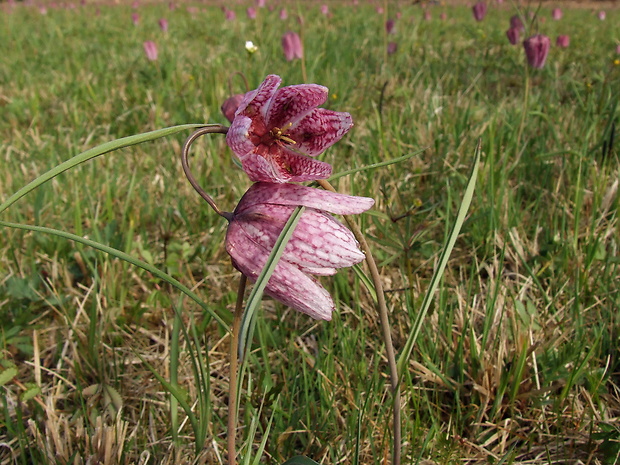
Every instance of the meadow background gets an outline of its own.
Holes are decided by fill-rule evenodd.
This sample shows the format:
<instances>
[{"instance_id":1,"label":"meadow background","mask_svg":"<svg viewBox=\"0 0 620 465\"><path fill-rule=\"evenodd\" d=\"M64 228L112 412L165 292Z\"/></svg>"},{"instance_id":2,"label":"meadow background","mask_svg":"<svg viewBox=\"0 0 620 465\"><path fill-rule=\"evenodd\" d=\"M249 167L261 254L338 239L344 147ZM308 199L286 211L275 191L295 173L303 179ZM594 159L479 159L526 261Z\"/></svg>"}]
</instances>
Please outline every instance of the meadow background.
<instances>
[{"instance_id":1,"label":"meadow background","mask_svg":"<svg viewBox=\"0 0 620 465\"><path fill-rule=\"evenodd\" d=\"M483 156L472 207L409 362L402 384L403 463L620 464L620 265L618 213L618 133L620 81L620 12L613 3L584 6L490 3L486 19L476 23L468 6L350 3L329 3L329 16L315 2L277 3L269 2L249 20L244 3L229 4L237 19L227 22L219 4L94 4L0 4L0 201L60 162L88 148L121 137L184 123L227 123L218 108L229 95L246 91L239 70L255 89L267 74L279 74L287 85L303 83L301 61L285 61L280 38L288 29L302 34L308 82L329 86L328 109L351 112L356 126L322 157L338 172L416 153L404 162L339 178L334 184L342 192L376 198L375 210L358 218L381 267L397 351L408 337L464 192L479 138ZM225 462L229 337L203 309L148 272L84 246L54 236L0 227L0 464L221 463ZM341 270L335 278L322 280L339 307L332 322L316 322L266 298L263 303L241 400L240 450L245 459L273 465L301 453L323 464L378 464L390 459L391 425L389 382L377 314L371 297L352 270ZM230 322L239 277L222 246L227 224L204 204L183 176L179 156L187 132L107 154L59 176L3 212L1 220L59 228L124 251L160 268L197 292L212 310ZM192 164L200 183L229 212L251 183L235 163L222 135L202 138L192 149ZM522 44L510 45L504 33L517 8L537 14L528 31L546 33L553 42L544 69L530 69L528 105L524 105L526 65ZM201 422L204 444L146 363L167 380L175 370L180 387ZM147 39L157 43L158 59L149 61L142 47ZM188 335L174 329L174 307L180 309ZM394 34L386 36L384 22L399 13ZM568 49L553 46L558 34L571 36ZM550 10L562 6L563 19L552 21ZM395 54L385 54L388 40L399 45ZM246 39L259 47L253 55L245 50ZM169 20L166 34L157 25L160 17ZM200 351L203 372L192 367Z\"/></svg>"}]
</instances>

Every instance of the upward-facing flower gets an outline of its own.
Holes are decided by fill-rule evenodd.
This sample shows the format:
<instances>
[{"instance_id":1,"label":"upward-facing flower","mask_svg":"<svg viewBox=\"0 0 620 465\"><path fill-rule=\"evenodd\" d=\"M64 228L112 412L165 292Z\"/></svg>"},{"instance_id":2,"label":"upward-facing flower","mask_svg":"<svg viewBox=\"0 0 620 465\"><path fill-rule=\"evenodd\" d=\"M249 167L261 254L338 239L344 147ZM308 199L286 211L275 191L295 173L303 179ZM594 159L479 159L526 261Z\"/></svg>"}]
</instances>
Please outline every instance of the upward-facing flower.
<instances>
[{"instance_id":1,"label":"upward-facing flower","mask_svg":"<svg viewBox=\"0 0 620 465\"><path fill-rule=\"evenodd\" d=\"M523 43L528 62L533 68L541 68L544 66L550 46L550 38L541 34L537 34L525 40Z\"/></svg>"},{"instance_id":2,"label":"upward-facing flower","mask_svg":"<svg viewBox=\"0 0 620 465\"><path fill-rule=\"evenodd\" d=\"M357 214L367 210L374 204L374 199L344 195L293 184L255 183L246 193L237 206L230 221L226 237L226 249L232 259L233 265L253 282L258 278L284 226L297 206L306 207L265 289L265 293L285 304L316 319L330 320L335 307L331 296L311 275L334 275L338 268L351 266L362 261L364 257L352 233L328 213L341 214Z\"/></svg>"},{"instance_id":3,"label":"upward-facing flower","mask_svg":"<svg viewBox=\"0 0 620 465\"><path fill-rule=\"evenodd\" d=\"M275 75L269 75L257 90L248 92L238 109L226 137L228 144L240 160L244 169L252 181L283 182L301 182L327 178L332 173L330 164L313 159L340 139L352 126L352 119L348 113L331 111L317 107L327 101L328 89L320 85L310 84L290 86L278 89L282 79Z\"/></svg>"},{"instance_id":4,"label":"upward-facing flower","mask_svg":"<svg viewBox=\"0 0 620 465\"><path fill-rule=\"evenodd\" d=\"M485 2L479 1L481 2L476 3L472 8L473 15L477 22L478 21L482 21L486 15L487 11L487 6Z\"/></svg>"},{"instance_id":5,"label":"upward-facing flower","mask_svg":"<svg viewBox=\"0 0 620 465\"><path fill-rule=\"evenodd\" d=\"M303 59L303 48L300 37L297 33L291 31L287 31L282 37L282 46L285 57L287 61L291 61L294 59Z\"/></svg>"}]
</instances>

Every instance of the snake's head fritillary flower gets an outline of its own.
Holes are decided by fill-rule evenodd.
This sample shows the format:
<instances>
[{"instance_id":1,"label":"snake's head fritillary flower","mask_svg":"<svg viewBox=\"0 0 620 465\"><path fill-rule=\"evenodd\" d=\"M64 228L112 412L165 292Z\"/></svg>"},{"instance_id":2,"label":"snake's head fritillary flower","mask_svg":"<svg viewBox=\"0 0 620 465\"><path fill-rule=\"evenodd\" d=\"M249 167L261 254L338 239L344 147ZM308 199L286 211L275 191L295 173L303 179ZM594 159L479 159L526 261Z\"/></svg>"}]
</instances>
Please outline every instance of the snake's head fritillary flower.
<instances>
[{"instance_id":1,"label":"snake's head fritillary flower","mask_svg":"<svg viewBox=\"0 0 620 465\"><path fill-rule=\"evenodd\" d=\"M246 11L247 17L250 19L256 19L257 13L256 9L253 7L248 7Z\"/></svg>"},{"instance_id":2,"label":"snake's head fritillary flower","mask_svg":"<svg viewBox=\"0 0 620 465\"><path fill-rule=\"evenodd\" d=\"M606 12L604 11L599 11L598 14L598 19L602 21L606 19Z\"/></svg>"},{"instance_id":3,"label":"snake's head fritillary flower","mask_svg":"<svg viewBox=\"0 0 620 465\"><path fill-rule=\"evenodd\" d=\"M225 8L224 9L225 19L228 21L234 21L236 18L236 13L232 10Z\"/></svg>"},{"instance_id":4,"label":"snake's head fritillary flower","mask_svg":"<svg viewBox=\"0 0 620 465\"><path fill-rule=\"evenodd\" d=\"M510 19L510 26L511 28L515 28L522 32L525 30L524 24L519 15L513 15Z\"/></svg>"},{"instance_id":5,"label":"snake's head fritillary flower","mask_svg":"<svg viewBox=\"0 0 620 465\"><path fill-rule=\"evenodd\" d=\"M143 44L144 50L148 60L152 61L156 61L158 57L158 50L156 44L152 41L145 41Z\"/></svg>"},{"instance_id":6,"label":"snake's head fritillary flower","mask_svg":"<svg viewBox=\"0 0 620 465\"><path fill-rule=\"evenodd\" d=\"M486 3L481 1L481 2L476 3L472 8L473 15L476 21L482 21L486 15L487 13L487 7Z\"/></svg>"},{"instance_id":7,"label":"snake's head fritillary flower","mask_svg":"<svg viewBox=\"0 0 620 465\"><path fill-rule=\"evenodd\" d=\"M264 0L256 0L256 5L260 8L265 8L266 4L266 1Z\"/></svg>"},{"instance_id":8,"label":"snake's head fritillary flower","mask_svg":"<svg viewBox=\"0 0 620 465\"><path fill-rule=\"evenodd\" d=\"M320 10L323 15L329 15L329 9L328 5L324 4L322 6L321 4Z\"/></svg>"},{"instance_id":9,"label":"snake's head fritillary flower","mask_svg":"<svg viewBox=\"0 0 620 465\"><path fill-rule=\"evenodd\" d=\"M245 44L245 48L247 52L251 55L257 52L258 51L258 47L251 41L246 41Z\"/></svg>"},{"instance_id":10,"label":"snake's head fritillary flower","mask_svg":"<svg viewBox=\"0 0 620 465\"><path fill-rule=\"evenodd\" d=\"M537 34L526 39L523 44L528 62L533 68L541 68L544 66L550 47L550 38L541 34Z\"/></svg>"},{"instance_id":11,"label":"snake's head fritillary flower","mask_svg":"<svg viewBox=\"0 0 620 465\"><path fill-rule=\"evenodd\" d=\"M388 55L391 55L397 52L398 46L397 42L394 42L392 41L387 44L387 51Z\"/></svg>"},{"instance_id":12,"label":"snake's head fritillary flower","mask_svg":"<svg viewBox=\"0 0 620 465\"><path fill-rule=\"evenodd\" d=\"M139 24L140 17L138 13L135 12L131 14L132 23L136 26Z\"/></svg>"},{"instance_id":13,"label":"snake's head fritillary flower","mask_svg":"<svg viewBox=\"0 0 620 465\"><path fill-rule=\"evenodd\" d=\"M165 18L161 18L158 20L158 24L162 32L164 32L164 33L168 31L168 20Z\"/></svg>"},{"instance_id":14,"label":"snake's head fritillary flower","mask_svg":"<svg viewBox=\"0 0 620 465\"><path fill-rule=\"evenodd\" d=\"M287 31L282 37L282 46L286 61L291 61L294 59L303 59L303 48L300 37L297 33L291 31Z\"/></svg>"},{"instance_id":15,"label":"snake's head fritillary flower","mask_svg":"<svg viewBox=\"0 0 620 465\"><path fill-rule=\"evenodd\" d=\"M506 31L506 35L509 41L512 45L516 45L519 40L520 34L520 29L516 27L511 27Z\"/></svg>"},{"instance_id":16,"label":"snake's head fritillary flower","mask_svg":"<svg viewBox=\"0 0 620 465\"><path fill-rule=\"evenodd\" d=\"M344 195L293 184L255 183L245 194L235 209L226 234L226 248L235 267L253 282L258 278L284 226L297 206L306 207L265 289L266 294L287 305L316 319L330 320L335 307L331 296L312 275L327 276L335 274L338 268L348 267L361 262L365 257L352 233L330 214L358 214L369 209L374 203L374 199Z\"/></svg>"},{"instance_id":17,"label":"snake's head fritillary flower","mask_svg":"<svg viewBox=\"0 0 620 465\"><path fill-rule=\"evenodd\" d=\"M285 20L288 18L288 14L286 8L282 8L279 13L279 17L281 20Z\"/></svg>"},{"instance_id":18,"label":"snake's head fritillary flower","mask_svg":"<svg viewBox=\"0 0 620 465\"><path fill-rule=\"evenodd\" d=\"M556 45L560 48L568 48L570 43L570 39L568 35L559 35L556 40Z\"/></svg>"},{"instance_id":19,"label":"snake's head fritillary flower","mask_svg":"<svg viewBox=\"0 0 620 465\"><path fill-rule=\"evenodd\" d=\"M237 110L244 98L244 94L235 94L230 97L222 104L221 109L222 112L229 122L233 121Z\"/></svg>"},{"instance_id":20,"label":"snake's head fritillary flower","mask_svg":"<svg viewBox=\"0 0 620 465\"><path fill-rule=\"evenodd\" d=\"M329 177L332 169L330 164L313 159L343 137L353 125L351 116L347 113L316 108L327 100L328 88L314 84L297 85L280 88L281 78L275 75L269 75L256 91L248 92L238 109L226 137L229 146L240 160L244 169L252 181L260 181L281 183L310 181Z\"/></svg>"},{"instance_id":21,"label":"snake's head fritillary flower","mask_svg":"<svg viewBox=\"0 0 620 465\"><path fill-rule=\"evenodd\" d=\"M395 21L392 19L388 19L385 24L386 33L388 34L392 34L395 33Z\"/></svg>"},{"instance_id":22,"label":"snake's head fritillary flower","mask_svg":"<svg viewBox=\"0 0 620 465\"><path fill-rule=\"evenodd\" d=\"M559 8L554 8L552 11L552 19L557 20L558 20L562 19L563 14L561 9Z\"/></svg>"}]
</instances>

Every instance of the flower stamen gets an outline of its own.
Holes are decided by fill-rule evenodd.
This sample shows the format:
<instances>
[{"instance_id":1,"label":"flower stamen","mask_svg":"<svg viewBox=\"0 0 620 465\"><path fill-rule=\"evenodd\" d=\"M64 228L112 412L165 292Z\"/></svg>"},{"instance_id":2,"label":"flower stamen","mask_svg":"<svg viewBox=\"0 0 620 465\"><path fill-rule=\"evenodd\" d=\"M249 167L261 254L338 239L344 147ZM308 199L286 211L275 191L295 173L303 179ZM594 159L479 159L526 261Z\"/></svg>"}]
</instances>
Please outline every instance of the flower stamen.
<instances>
[{"instance_id":1,"label":"flower stamen","mask_svg":"<svg viewBox=\"0 0 620 465\"><path fill-rule=\"evenodd\" d=\"M297 142L290 137L285 133L292 127L292 122L290 122L281 129L275 126L270 132L271 136L277 140L275 141L282 141L282 142L294 145Z\"/></svg>"}]
</instances>

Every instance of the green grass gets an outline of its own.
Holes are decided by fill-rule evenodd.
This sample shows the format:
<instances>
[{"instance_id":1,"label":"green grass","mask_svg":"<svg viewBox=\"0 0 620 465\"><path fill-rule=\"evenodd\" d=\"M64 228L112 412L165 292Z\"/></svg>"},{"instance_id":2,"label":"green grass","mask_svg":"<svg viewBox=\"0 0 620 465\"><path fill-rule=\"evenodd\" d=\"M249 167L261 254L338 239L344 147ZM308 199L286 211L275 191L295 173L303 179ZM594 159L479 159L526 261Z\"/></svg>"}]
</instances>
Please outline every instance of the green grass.
<instances>
[{"instance_id":1,"label":"green grass","mask_svg":"<svg viewBox=\"0 0 620 465\"><path fill-rule=\"evenodd\" d=\"M397 26L398 52L383 62L383 19L372 6L330 5L332 18L321 16L318 4L288 4L289 20L263 9L254 22L237 6L237 22L224 22L220 7L207 6L193 17L182 4L173 12L165 5L141 5L139 26L132 26L130 6L86 6L40 14L36 8L0 6L0 161L0 202L49 169L92 147L122 137L185 123L226 123L218 108L229 95L228 79L240 70L254 89L268 73L279 74L287 86L303 82L300 62L286 63L279 44L283 32L301 30L294 15L301 11L308 80L330 87L329 109L351 112L356 126L322 157L340 172L424 150L407 161L335 180L339 191L376 198L375 210L358 218L380 264L398 352L410 334L464 192L479 137L484 154L472 206L405 371L402 384L403 463L617 463L620 456L620 280L618 171L620 56L615 54L619 10L608 10L604 23L584 10L565 10L562 21L551 21L549 8L541 9L540 33L571 35L569 49L552 48L543 70L530 70L529 107L524 108L525 63L522 47L510 45L504 35L514 9L491 6L486 20L476 24L468 8L432 6L433 21L423 21L421 8L390 3L389 13L403 12ZM229 335L208 317L208 312L150 273L92 248L51 235L0 227L0 464L83 463L94 456L103 463L219 463L225 460ZM353 271L345 270L323 281L339 305L332 322L316 322L266 298L260 311L240 404L239 451L249 459L265 441L261 463L280 463L301 453L321 463L380 464L391 455L390 391L379 320L371 297ZM239 279L222 245L227 224L207 207L184 178L179 159L184 133L111 152L56 177L2 213L0 220L58 229L100 242L157 267L199 294L213 312L231 319ZM214 135L194 145L192 165L200 182L224 210L231 210L251 183L234 162L222 136ZM146 364L168 381L176 349L179 397L194 410L195 428ZM159 61L147 62L141 46L148 39L159 46ZM252 39L260 51L248 57L244 41ZM169 18L169 34L159 32L158 18ZM241 79L233 78L233 93L245 91ZM517 140L524 110L523 136Z\"/></svg>"}]
</instances>

